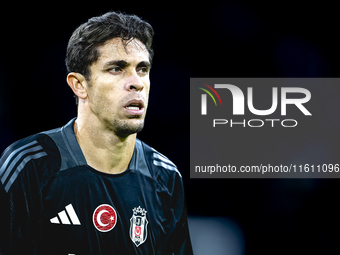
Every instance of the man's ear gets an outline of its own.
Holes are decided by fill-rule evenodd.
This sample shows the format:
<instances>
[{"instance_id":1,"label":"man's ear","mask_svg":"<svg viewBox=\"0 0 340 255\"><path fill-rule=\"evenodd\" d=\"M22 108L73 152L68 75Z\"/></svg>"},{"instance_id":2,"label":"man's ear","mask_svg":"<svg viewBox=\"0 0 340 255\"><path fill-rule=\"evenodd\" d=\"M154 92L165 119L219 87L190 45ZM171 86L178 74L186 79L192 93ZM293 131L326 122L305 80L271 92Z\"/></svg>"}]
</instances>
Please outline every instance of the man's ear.
<instances>
[{"instance_id":1,"label":"man's ear","mask_svg":"<svg viewBox=\"0 0 340 255\"><path fill-rule=\"evenodd\" d=\"M87 97L88 96L87 91L87 83L85 78L82 74L73 72L72 72L67 75L67 79L66 79L68 84L73 91L76 96L80 99L81 99L85 100Z\"/></svg>"}]
</instances>

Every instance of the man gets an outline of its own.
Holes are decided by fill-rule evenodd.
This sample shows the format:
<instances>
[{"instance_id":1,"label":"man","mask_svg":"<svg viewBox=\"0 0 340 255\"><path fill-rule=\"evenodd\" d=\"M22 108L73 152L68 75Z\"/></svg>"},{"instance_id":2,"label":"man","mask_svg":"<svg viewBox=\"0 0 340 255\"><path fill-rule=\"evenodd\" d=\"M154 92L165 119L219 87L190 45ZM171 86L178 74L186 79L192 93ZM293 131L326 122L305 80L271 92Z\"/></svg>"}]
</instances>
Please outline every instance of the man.
<instances>
[{"instance_id":1,"label":"man","mask_svg":"<svg viewBox=\"0 0 340 255\"><path fill-rule=\"evenodd\" d=\"M136 138L136 133L142 130L147 107L150 84L149 75L151 65L153 29L148 23L133 15L110 12L98 17L93 18L76 29L70 39L67 50L66 63L68 70L67 81L78 100L78 116L63 127L34 135L16 142L7 148L3 153L0 162L1 232L1 254L56 254L60 255L109 254L192 254L184 202L182 178L175 165L164 156Z\"/></svg>"}]
</instances>

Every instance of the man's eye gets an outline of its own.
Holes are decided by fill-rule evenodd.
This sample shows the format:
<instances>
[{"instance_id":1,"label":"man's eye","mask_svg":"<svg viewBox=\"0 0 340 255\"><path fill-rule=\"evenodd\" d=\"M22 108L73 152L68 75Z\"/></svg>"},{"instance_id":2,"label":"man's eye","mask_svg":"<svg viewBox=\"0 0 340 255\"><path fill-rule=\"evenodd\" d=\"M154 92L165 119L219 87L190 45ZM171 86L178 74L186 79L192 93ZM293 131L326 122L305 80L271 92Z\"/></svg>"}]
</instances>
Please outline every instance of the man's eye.
<instances>
[{"instance_id":1,"label":"man's eye","mask_svg":"<svg viewBox=\"0 0 340 255\"><path fill-rule=\"evenodd\" d=\"M146 67L141 67L141 69L140 67L138 71L142 73L147 74L148 72L148 68Z\"/></svg>"},{"instance_id":2,"label":"man's eye","mask_svg":"<svg viewBox=\"0 0 340 255\"><path fill-rule=\"evenodd\" d=\"M115 73L116 72L120 72L121 70L121 68L119 67L114 67L110 69L110 71Z\"/></svg>"}]
</instances>

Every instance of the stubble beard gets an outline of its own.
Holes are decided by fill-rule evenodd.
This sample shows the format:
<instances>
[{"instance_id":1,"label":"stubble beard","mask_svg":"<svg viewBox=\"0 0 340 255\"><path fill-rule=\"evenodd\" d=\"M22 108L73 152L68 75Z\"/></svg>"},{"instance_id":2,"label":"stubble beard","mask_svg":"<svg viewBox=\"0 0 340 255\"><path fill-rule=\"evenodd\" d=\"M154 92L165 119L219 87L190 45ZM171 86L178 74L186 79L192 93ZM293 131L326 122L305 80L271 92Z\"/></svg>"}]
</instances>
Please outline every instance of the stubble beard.
<instances>
[{"instance_id":1,"label":"stubble beard","mask_svg":"<svg viewBox=\"0 0 340 255\"><path fill-rule=\"evenodd\" d=\"M125 138L130 135L133 134L138 133L143 130L144 124L144 119L140 119L138 122L138 123L133 124L128 121L124 120L119 120L115 119L111 124L112 124L113 129L112 129L116 134L118 137Z\"/></svg>"}]
</instances>

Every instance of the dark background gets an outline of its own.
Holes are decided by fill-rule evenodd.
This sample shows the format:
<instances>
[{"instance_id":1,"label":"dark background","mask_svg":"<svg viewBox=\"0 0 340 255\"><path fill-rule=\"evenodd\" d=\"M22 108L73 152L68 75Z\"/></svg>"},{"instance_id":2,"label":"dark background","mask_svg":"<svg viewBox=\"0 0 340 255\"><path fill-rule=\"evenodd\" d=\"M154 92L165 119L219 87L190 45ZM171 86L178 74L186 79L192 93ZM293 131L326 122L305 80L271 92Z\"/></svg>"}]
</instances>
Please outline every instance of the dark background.
<instances>
[{"instance_id":1,"label":"dark background","mask_svg":"<svg viewBox=\"0 0 340 255\"><path fill-rule=\"evenodd\" d=\"M339 18L337 6L329 1L314 2L290 1L196 1L191 3L171 1L165 2L95 2L63 3L58 1L35 4L28 1L23 4L19 2L3 4L1 8L0 51L0 147L1 151L14 141L32 134L64 125L76 115L76 108L71 90L67 87L64 60L67 43L74 29L88 19L111 10L136 14L151 23L155 31L154 45L155 54L151 75L151 85L150 100L145 129L139 134L139 138L170 158L179 167L184 179L189 215L204 217L227 217L240 227L244 241L244 254L339 254L338 240L340 227L338 199L340 179L220 179L198 180L189 178L189 77L339 77L338 63L339 55Z\"/></svg>"}]
</instances>

